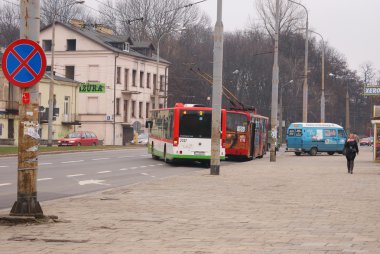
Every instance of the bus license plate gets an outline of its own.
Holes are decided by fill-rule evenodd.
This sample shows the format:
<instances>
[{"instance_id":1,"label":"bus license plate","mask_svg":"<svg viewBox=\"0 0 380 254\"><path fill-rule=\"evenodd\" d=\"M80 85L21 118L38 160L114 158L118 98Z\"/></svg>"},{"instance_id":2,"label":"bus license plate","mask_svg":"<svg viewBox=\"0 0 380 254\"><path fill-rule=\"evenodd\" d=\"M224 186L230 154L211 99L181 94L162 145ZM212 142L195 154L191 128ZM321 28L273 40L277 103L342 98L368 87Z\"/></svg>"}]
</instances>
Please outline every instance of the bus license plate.
<instances>
[{"instance_id":1,"label":"bus license plate","mask_svg":"<svg viewBox=\"0 0 380 254\"><path fill-rule=\"evenodd\" d=\"M195 150L194 155L205 155L205 152L203 151L196 151Z\"/></svg>"}]
</instances>

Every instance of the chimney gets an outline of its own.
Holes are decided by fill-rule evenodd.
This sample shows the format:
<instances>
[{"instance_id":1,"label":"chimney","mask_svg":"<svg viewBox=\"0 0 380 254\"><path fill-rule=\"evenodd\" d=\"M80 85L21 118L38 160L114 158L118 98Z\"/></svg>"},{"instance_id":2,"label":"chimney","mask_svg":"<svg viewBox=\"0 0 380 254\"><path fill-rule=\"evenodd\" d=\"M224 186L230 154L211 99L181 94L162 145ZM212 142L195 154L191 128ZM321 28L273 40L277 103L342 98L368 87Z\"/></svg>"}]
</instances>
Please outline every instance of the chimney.
<instances>
[{"instance_id":1,"label":"chimney","mask_svg":"<svg viewBox=\"0 0 380 254\"><path fill-rule=\"evenodd\" d=\"M76 19L72 19L68 22L73 26L79 28L84 28L85 26L85 22L81 20Z\"/></svg>"},{"instance_id":2,"label":"chimney","mask_svg":"<svg viewBox=\"0 0 380 254\"><path fill-rule=\"evenodd\" d=\"M95 27L97 32L109 35L113 35L114 34L112 29L109 28L105 26L100 24L96 24Z\"/></svg>"}]
</instances>

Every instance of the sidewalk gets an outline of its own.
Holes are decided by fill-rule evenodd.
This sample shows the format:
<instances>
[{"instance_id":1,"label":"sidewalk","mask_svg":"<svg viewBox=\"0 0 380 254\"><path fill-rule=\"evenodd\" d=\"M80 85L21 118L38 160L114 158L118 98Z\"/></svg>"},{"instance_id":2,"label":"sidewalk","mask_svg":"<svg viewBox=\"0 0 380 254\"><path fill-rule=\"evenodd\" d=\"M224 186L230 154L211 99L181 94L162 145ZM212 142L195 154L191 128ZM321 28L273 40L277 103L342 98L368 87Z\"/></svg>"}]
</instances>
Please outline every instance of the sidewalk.
<instances>
[{"instance_id":1,"label":"sidewalk","mask_svg":"<svg viewBox=\"0 0 380 254\"><path fill-rule=\"evenodd\" d=\"M0 226L0 250L1 254L16 253L139 253L144 254L205 253L246 254L259 253L282 254L313 253L317 254L350 253L380 253L380 165L372 162L369 148L362 148L355 164L354 175L347 174L345 157L321 155L315 157L305 156L298 157L291 154L279 154L276 163L269 163L269 158L241 163L235 163L221 168L221 176L210 176L207 168L184 176L172 177L87 195L41 203L45 215L57 215L62 222L36 225ZM1 210L1 214L9 213L9 210Z\"/></svg>"}]
</instances>

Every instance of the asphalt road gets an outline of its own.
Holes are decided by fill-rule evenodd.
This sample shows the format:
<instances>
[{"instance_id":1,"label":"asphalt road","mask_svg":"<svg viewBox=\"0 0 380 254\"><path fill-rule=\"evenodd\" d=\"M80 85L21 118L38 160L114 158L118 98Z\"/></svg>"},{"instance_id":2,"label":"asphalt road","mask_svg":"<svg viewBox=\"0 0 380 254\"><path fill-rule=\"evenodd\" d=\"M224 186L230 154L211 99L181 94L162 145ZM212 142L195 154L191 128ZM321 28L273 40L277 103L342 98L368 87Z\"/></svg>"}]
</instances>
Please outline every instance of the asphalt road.
<instances>
[{"instance_id":1,"label":"asphalt road","mask_svg":"<svg viewBox=\"0 0 380 254\"><path fill-rule=\"evenodd\" d=\"M39 155L39 167L37 181L38 201L43 201L78 195L136 183L164 178L170 176L184 174L196 170L208 170L195 163L187 164L166 164L162 161L152 159L146 148L138 149L68 153L61 154ZM10 208L17 199L17 157L5 157L0 159L0 209L5 208Z\"/></svg>"}]
</instances>

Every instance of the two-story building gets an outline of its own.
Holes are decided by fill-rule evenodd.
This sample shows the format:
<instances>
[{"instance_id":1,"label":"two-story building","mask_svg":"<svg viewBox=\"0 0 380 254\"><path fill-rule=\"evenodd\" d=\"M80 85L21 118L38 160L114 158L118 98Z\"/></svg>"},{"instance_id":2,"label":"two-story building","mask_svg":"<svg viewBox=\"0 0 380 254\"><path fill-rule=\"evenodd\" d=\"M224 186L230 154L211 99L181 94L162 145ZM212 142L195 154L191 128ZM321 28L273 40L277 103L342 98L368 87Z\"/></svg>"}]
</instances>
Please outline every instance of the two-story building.
<instances>
[{"instance_id":1,"label":"two-story building","mask_svg":"<svg viewBox=\"0 0 380 254\"><path fill-rule=\"evenodd\" d=\"M93 131L107 145L123 145L133 138L133 131L140 132L144 130L145 122L149 115L149 111L154 108L155 96L159 97L159 107L163 106L165 94L167 90L167 70L169 63L161 58L158 65L158 74L156 70L157 65L154 45L148 42L134 42L127 36L114 35L111 30L101 26L89 27L82 22L76 21L69 24L56 22L55 29L54 71L58 75L71 79L77 80L82 83L78 95L78 102L75 120L82 124L77 129ZM48 65L51 62L52 31L52 24L41 30L40 41L46 53ZM158 84L156 84L156 75L158 75ZM48 71L52 67L48 66Z\"/></svg>"}]
</instances>

